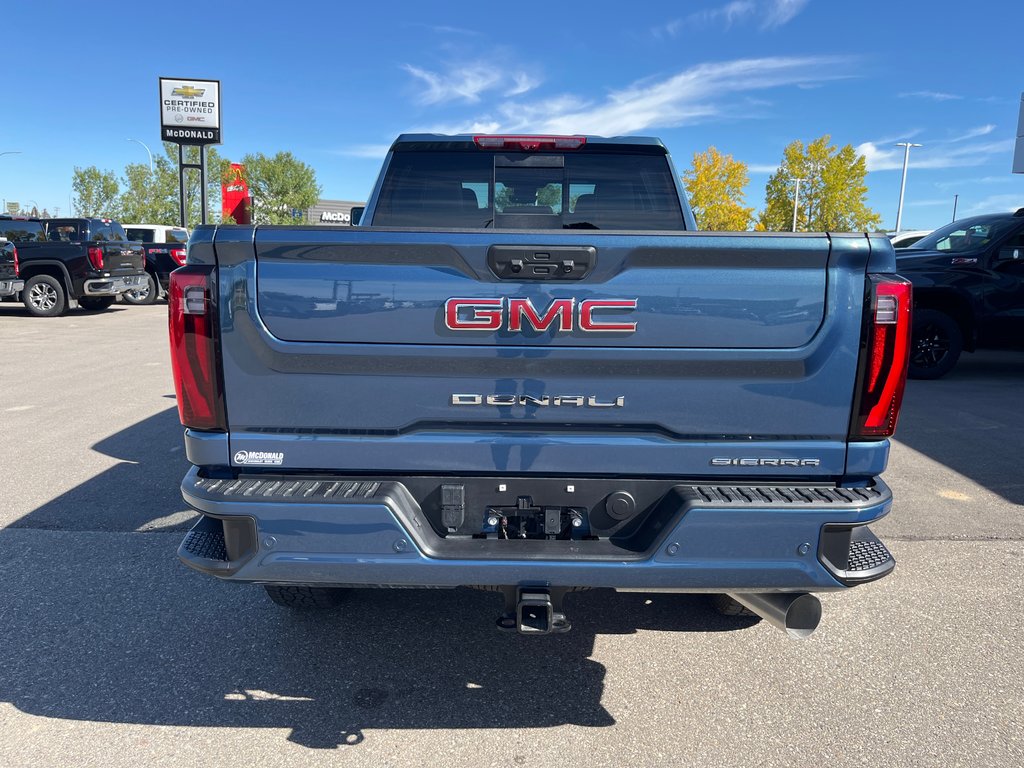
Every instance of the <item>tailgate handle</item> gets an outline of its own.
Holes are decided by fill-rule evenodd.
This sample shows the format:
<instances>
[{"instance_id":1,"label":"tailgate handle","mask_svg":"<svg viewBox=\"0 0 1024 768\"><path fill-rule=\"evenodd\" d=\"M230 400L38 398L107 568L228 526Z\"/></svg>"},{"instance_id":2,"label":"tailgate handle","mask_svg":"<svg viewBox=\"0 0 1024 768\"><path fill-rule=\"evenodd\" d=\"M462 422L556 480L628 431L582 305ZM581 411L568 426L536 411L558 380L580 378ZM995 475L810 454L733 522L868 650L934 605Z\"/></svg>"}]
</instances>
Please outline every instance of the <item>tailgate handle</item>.
<instances>
[{"instance_id":1,"label":"tailgate handle","mask_svg":"<svg viewBox=\"0 0 1024 768\"><path fill-rule=\"evenodd\" d=\"M492 273L500 279L521 281L538 280L581 280L590 274L596 264L596 249L590 246L580 247L516 246L493 245L488 252L488 264Z\"/></svg>"}]
</instances>

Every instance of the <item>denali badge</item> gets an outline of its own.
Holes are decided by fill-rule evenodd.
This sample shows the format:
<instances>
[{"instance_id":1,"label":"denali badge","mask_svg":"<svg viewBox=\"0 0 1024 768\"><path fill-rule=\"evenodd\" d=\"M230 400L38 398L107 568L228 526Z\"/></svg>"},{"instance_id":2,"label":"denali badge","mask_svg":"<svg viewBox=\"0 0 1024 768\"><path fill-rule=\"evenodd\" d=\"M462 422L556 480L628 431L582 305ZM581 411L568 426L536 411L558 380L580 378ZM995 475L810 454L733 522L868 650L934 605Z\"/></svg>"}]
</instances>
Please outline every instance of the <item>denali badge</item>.
<instances>
[{"instance_id":1,"label":"denali badge","mask_svg":"<svg viewBox=\"0 0 1024 768\"><path fill-rule=\"evenodd\" d=\"M494 298L450 298L445 302L444 313L446 328L458 331L493 331L506 330L514 333L529 330L543 332L554 326L557 333L568 333L576 329L587 332L636 332L637 321L617 321L613 319L596 317L598 313L606 316L609 311L636 310L638 299L586 299L579 302L574 298L555 299L540 313L529 298L498 297Z\"/></svg>"},{"instance_id":2,"label":"denali badge","mask_svg":"<svg viewBox=\"0 0 1024 768\"><path fill-rule=\"evenodd\" d=\"M597 408L619 408L624 407L624 396L619 396L611 400L601 400L596 396L568 395L558 396L543 396L535 397L527 395L503 394L484 395L476 394L452 394L450 404L458 406L525 406L529 405L541 407L556 406L563 406Z\"/></svg>"},{"instance_id":3,"label":"denali badge","mask_svg":"<svg viewBox=\"0 0 1024 768\"><path fill-rule=\"evenodd\" d=\"M284 456L283 452L274 452L252 451L239 450L234 455L234 463L240 465L278 466L282 464Z\"/></svg>"},{"instance_id":4,"label":"denali badge","mask_svg":"<svg viewBox=\"0 0 1024 768\"><path fill-rule=\"evenodd\" d=\"M754 466L773 467L815 467L820 466L820 459L816 458L735 458L718 457L710 459L710 466L739 466L750 467Z\"/></svg>"}]
</instances>

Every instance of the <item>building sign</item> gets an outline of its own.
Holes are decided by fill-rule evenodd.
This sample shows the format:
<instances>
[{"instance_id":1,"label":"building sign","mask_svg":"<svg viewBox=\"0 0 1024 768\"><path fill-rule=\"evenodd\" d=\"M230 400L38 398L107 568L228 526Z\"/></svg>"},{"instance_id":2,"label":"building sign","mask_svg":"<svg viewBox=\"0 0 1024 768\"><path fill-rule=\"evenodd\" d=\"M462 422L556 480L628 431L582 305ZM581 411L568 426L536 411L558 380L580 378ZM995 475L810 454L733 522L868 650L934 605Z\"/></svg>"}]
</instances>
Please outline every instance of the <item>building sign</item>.
<instances>
[{"instance_id":1,"label":"building sign","mask_svg":"<svg viewBox=\"0 0 1024 768\"><path fill-rule=\"evenodd\" d=\"M351 216L350 212L334 211L322 211L319 219L321 223L344 224L351 224Z\"/></svg>"},{"instance_id":2,"label":"building sign","mask_svg":"<svg viewBox=\"0 0 1024 768\"><path fill-rule=\"evenodd\" d=\"M245 169L243 165L233 162L225 179L222 183L222 215L225 219L230 216L238 224L251 224L251 201L248 187L244 177Z\"/></svg>"},{"instance_id":3,"label":"building sign","mask_svg":"<svg viewBox=\"0 0 1024 768\"><path fill-rule=\"evenodd\" d=\"M159 78L161 129L161 138L165 141L186 145L221 144L221 115L220 80L194 80Z\"/></svg>"}]
</instances>

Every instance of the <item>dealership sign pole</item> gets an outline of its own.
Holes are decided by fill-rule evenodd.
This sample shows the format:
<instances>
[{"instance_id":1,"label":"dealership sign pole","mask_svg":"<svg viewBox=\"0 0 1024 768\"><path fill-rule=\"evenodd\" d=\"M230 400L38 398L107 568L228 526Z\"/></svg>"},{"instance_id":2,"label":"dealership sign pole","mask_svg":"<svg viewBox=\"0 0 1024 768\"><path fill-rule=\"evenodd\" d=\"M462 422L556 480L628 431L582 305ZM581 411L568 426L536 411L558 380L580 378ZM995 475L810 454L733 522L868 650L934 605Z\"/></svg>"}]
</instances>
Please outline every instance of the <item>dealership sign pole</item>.
<instances>
[{"instance_id":1,"label":"dealership sign pole","mask_svg":"<svg viewBox=\"0 0 1024 768\"><path fill-rule=\"evenodd\" d=\"M221 144L221 104L219 80L198 80L167 78L160 77L159 82L161 125L161 139L178 145L180 226L187 227L184 175L186 169L198 169L200 173L201 223L207 224L206 156L205 149L207 145ZM184 146L199 146L199 164L185 163Z\"/></svg>"},{"instance_id":2,"label":"dealership sign pole","mask_svg":"<svg viewBox=\"0 0 1024 768\"><path fill-rule=\"evenodd\" d=\"M1020 110L1018 120L1017 133L1012 171L1016 173L1024 174L1024 94L1022 92Z\"/></svg>"}]
</instances>

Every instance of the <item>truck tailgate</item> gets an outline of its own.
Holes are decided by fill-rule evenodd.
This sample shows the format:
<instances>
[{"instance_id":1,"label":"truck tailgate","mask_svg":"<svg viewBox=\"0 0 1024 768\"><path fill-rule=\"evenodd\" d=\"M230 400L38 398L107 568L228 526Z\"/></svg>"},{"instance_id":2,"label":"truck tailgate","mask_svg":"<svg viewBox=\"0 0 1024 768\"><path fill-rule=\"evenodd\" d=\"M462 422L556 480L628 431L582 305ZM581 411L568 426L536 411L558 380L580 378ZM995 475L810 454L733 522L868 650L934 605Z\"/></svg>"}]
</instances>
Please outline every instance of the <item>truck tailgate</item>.
<instances>
[{"instance_id":1,"label":"truck tailgate","mask_svg":"<svg viewBox=\"0 0 1024 768\"><path fill-rule=\"evenodd\" d=\"M279 466L300 469L425 472L521 472L708 476L736 474L734 461L747 460L744 471L780 475L778 460L801 461L799 475L842 475L860 341L869 240L862 236L708 234L623 234L576 231L456 232L260 227L254 241L233 242L231 229L219 230L215 244L219 268L224 375L231 450L280 454ZM523 252L528 271L536 254L590 253L578 279L521 278L495 267L497 254ZM446 306L453 299L489 300L501 318L498 330L453 328ZM580 309L587 301L627 301L626 309L602 309L601 322L636 328L606 332L581 330ZM508 301L525 299L542 323L509 324ZM544 313L571 299L570 318Z\"/></svg>"}]
</instances>

